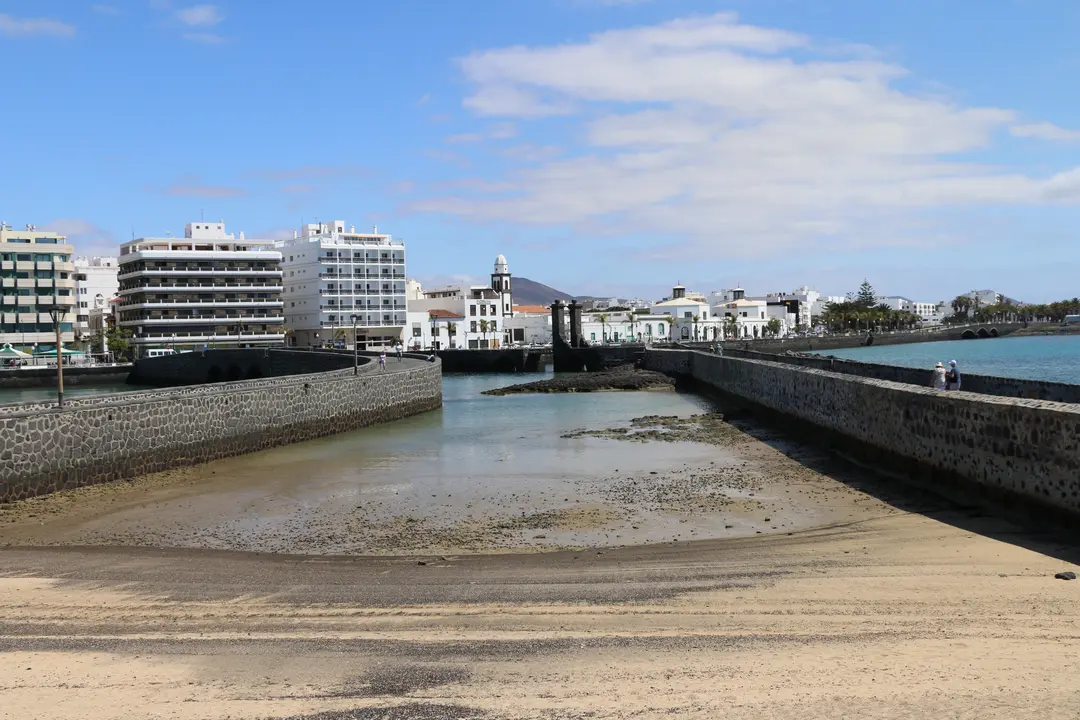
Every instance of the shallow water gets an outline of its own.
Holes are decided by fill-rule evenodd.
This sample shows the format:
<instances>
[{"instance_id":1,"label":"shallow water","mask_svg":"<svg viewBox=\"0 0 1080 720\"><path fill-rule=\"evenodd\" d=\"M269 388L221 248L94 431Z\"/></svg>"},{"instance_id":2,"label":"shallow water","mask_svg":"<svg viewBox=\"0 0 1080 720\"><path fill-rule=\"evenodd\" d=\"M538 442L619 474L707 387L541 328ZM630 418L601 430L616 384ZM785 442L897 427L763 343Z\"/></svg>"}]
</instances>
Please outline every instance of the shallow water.
<instances>
[{"instance_id":1,"label":"shallow water","mask_svg":"<svg viewBox=\"0 0 1080 720\"><path fill-rule=\"evenodd\" d=\"M677 392L627 392L483 396L484 389L538 379L540 375L462 375L445 377L443 409L392 423L198 466L146 489L89 488L88 499L69 504L86 514L55 519L56 539L65 542L201 547L295 553L355 553L410 552L432 549L474 550L613 545L740 535L818 525L834 519L828 502L843 486L807 490L811 470L742 434L743 449L693 442L634 442L604 437L561 437L574 430L625 427L635 416L689 416L713 410L706 399ZM795 502L803 492L825 502ZM54 528L43 527L39 539L47 540Z\"/></svg>"}]
</instances>

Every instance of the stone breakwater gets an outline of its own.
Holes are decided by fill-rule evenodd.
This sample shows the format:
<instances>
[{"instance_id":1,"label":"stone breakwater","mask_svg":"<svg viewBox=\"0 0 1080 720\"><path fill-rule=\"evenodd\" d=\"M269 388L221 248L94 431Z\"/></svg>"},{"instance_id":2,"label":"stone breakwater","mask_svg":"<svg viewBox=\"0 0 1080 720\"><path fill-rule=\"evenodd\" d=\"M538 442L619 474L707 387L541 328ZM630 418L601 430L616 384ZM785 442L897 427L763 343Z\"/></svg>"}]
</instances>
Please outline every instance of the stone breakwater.
<instances>
[{"instance_id":1,"label":"stone breakwater","mask_svg":"<svg viewBox=\"0 0 1080 720\"><path fill-rule=\"evenodd\" d=\"M907 384L848 375L773 362L721 356L687 350L648 350L646 368L686 376L728 396L812 429L822 430L838 440L833 446L902 474L958 501L986 503L1038 521L1050 520L1075 528L1080 512L1080 405L958 392L943 392Z\"/></svg>"},{"instance_id":2,"label":"stone breakwater","mask_svg":"<svg viewBox=\"0 0 1080 720\"><path fill-rule=\"evenodd\" d=\"M814 354L790 353L778 354L741 350L724 350L726 355L739 358L776 362L827 371L915 385L923 387L930 386L931 368L917 368L864 362ZM965 392L1018 398L1046 400L1067 403L1080 403L1080 385L1036 380L1031 380L983 375L963 372L962 387Z\"/></svg>"},{"instance_id":3,"label":"stone breakwater","mask_svg":"<svg viewBox=\"0 0 1080 720\"><path fill-rule=\"evenodd\" d=\"M150 392L138 392L73 401L62 410L43 404L0 407L0 502L8 502L70 488L112 481L334 434L437 409L442 405L441 364L409 359L381 371L368 361L354 377L353 368L257 380L194 386Z\"/></svg>"}]
</instances>

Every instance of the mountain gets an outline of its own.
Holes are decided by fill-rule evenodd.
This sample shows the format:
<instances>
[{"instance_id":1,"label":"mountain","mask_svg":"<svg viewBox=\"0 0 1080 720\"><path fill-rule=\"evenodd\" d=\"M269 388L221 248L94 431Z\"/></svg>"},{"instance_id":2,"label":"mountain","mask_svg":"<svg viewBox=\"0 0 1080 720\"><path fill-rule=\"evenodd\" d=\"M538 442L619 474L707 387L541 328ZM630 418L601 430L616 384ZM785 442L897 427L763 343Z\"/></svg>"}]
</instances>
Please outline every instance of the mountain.
<instances>
[{"instance_id":1,"label":"mountain","mask_svg":"<svg viewBox=\"0 0 1080 720\"><path fill-rule=\"evenodd\" d=\"M520 305L549 305L555 300L569 301L575 298L582 300L591 299L591 296L574 296L538 282L522 277L514 276L512 281L514 303Z\"/></svg>"}]
</instances>

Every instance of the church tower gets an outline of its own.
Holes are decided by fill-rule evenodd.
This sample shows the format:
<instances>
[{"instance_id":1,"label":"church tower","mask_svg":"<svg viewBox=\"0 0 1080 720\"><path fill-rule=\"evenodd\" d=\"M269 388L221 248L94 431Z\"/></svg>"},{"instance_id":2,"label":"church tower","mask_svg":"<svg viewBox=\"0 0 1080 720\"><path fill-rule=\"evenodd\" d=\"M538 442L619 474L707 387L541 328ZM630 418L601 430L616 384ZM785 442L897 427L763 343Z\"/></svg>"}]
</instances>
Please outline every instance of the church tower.
<instances>
[{"instance_id":1,"label":"church tower","mask_svg":"<svg viewBox=\"0 0 1080 720\"><path fill-rule=\"evenodd\" d=\"M500 294L501 310L502 317L510 317L513 313L513 302L511 284L511 277L506 260L503 254L497 256L494 267L494 271L491 277L491 287Z\"/></svg>"}]
</instances>

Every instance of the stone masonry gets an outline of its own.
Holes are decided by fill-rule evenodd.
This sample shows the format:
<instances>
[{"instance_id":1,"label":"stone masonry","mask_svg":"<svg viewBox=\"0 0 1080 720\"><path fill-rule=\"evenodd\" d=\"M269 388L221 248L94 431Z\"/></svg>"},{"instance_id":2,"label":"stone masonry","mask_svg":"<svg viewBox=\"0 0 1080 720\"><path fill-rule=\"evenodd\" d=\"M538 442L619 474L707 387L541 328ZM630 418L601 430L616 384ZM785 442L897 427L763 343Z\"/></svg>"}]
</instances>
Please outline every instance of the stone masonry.
<instances>
[{"instance_id":1,"label":"stone masonry","mask_svg":"<svg viewBox=\"0 0 1080 720\"><path fill-rule=\"evenodd\" d=\"M841 374L773 362L721 356L687 350L648 350L646 368L690 377L726 394L849 440L849 444L879 450L889 469L921 476L935 489L958 499L1016 509L1035 519L1045 518L1069 522L1073 527L1080 514L1080 405L958 392L944 392L907 384Z\"/></svg>"},{"instance_id":2,"label":"stone masonry","mask_svg":"<svg viewBox=\"0 0 1080 720\"><path fill-rule=\"evenodd\" d=\"M358 377L349 369L258 380L214 384L75 400L62 410L44 404L0 407L0 502L9 502L59 490L110 481L246 453L364 427L439 408L442 404L441 364L408 358L399 370L392 362L386 371L379 371L371 361L361 367Z\"/></svg>"}]
</instances>

